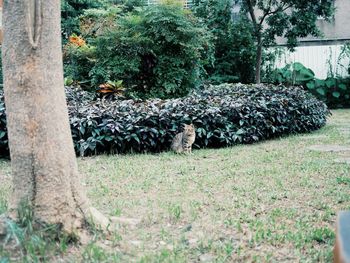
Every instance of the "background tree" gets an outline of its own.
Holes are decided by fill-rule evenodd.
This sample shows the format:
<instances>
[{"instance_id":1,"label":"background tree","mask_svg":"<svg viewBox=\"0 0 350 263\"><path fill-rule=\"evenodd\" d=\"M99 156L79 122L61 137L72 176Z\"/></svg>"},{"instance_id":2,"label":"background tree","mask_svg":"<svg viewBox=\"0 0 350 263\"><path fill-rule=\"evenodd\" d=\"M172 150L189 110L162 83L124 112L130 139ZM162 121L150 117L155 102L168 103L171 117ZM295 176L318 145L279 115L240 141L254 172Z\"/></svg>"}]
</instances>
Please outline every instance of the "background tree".
<instances>
[{"instance_id":1,"label":"background tree","mask_svg":"<svg viewBox=\"0 0 350 263\"><path fill-rule=\"evenodd\" d=\"M13 1L5 0L3 10L4 31L3 52L2 56L4 77L4 89L6 101L7 119L14 191L11 196L9 209L11 218L16 218L18 209L25 204L31 208L36 222L59 225L64 230L70 233L85 226L87 214L92 215L91 211L98 213L95 209L90 209L89 203L81 186L81 180L79 175L69 126L67 109L63 85L63 73L61 43L60 12L60 0L23 0ZM106 219L102 217L99 223L105 225Z\"/></svg>"},{"instance_id":2,"label":"background tree","mask_svg":"<svg viewBox=\"0 0 350 263\"><path fill-rule=\"evenodd\" d=\"M95 8L99 8L103 6L104 2L103 0L61 0L61 8L62 30L62 35L65 42L71 34L75 33L76 34L80 34L79 19L80 15L82 15L86 9Z\"/></svg>"},{"instance_id":3,"label":"background tree","mask_svg":"<svg viewBox=\"0 0 350 263\"><path fill-rule=\"evenodd\" d=\"M275 44L275 37L286 37L288 48L293 49L297 44L297 38L304 37L309 35L316 36L320 36L321 33L318 28L316 22L319 17L329 19L333 13L333 6L334 0L249 0L242 0L243 13L249 13L250 21L254 29L254 34L257 47L256 48L255 79L256 83L260 83L261 79L261 68L263 47L268 47Z\"/></svg>"},{"instance_id":4,"label":"background tree","mask_svg":"<svg viewBox=\"0 0 350 263\"><path fill-rule=\"evenodd\" d=\"M242 16L234 21L232 17L232 8L235 0L197 0L193 9L194 14L202 20L207 26L214 37L212 41L214 46L214 63L207 64L206 69L210 81L215 83L230 82L239 82L248 83L254 80L255 45L253 34L253 29L246 17Z\"/></svg>"}]
</instances>

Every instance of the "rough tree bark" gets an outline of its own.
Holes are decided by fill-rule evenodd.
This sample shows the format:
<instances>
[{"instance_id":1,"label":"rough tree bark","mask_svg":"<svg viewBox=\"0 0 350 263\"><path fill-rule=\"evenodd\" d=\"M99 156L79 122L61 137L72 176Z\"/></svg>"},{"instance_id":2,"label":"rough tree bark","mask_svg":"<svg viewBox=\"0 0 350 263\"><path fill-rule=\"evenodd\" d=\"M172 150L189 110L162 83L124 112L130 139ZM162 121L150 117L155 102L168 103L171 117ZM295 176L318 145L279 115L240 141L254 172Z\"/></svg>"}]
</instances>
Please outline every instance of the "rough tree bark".
<instances>
[{"instance_id":1,"label":"rough tree bark","mask_svg":"<svg viewBox=\"0 0 350 263\"><path fill-rule=\"evenodd\" d=\"M246 0L245 3L247 5L249 14L252 22L253 23L254 31L257 43L256 55L255 72L255 83L260 85L261 81L261 74L262 54L262 24L264 20L265 16L264 15L258 23L258 20L255 14L254 8L253 4L251 0Z\"/></svg>"},{"instance_id":2,"label":"rough tree bark","mask_svg":"<svg viewBox=\"0 0 350 263\"><path fill-rule=\"evenodd\" d=\"M60 0L4 0L3 17L4 37L2 51L3 57L4 87L13 180L14 190L10 199L9 211L12 218L16 218L16 212L22 202L28 203L33 210L35 220L45 223L61 225L64 231L71 232L84 227L86 216L99 216L97 223L104 226L109 223L95 209L91 209L81 184L81 179L78 172L69 123L64 91L61 40L60 17Z\"/></svg>"},{"instance_id":3,"label":"rough tree bark","mask_svg":"<svg viewBox=\"0 0 350 263\"><path fill-rule=\"evenodd\" d=\"M257 39L257 47L256 56L255 73L255 82L256 84L260 84L261 82L261 74L262 56L262 41L261 36L258 36ZM260 32L259 34L261 34Z\"/></svg>"}]
</instances>

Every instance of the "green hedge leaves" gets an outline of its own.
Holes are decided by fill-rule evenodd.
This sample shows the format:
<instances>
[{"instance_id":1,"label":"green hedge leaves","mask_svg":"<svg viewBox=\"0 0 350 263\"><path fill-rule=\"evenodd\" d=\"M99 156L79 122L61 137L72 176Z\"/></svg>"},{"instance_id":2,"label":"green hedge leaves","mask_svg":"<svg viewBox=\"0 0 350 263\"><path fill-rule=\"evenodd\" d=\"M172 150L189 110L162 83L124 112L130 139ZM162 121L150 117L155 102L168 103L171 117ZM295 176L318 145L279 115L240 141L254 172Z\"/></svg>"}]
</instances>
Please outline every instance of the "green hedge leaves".
<instances>
[{"instance_id":1,"label":"green hedge leaves","mask_svg":"<svg viewBox=\"0 0 350 263\"><path fill-rule=\"evenodd\" d=\"M181 129L181 123L193 123L196 128L196 135L195 148L231 146L240 143L251 143L288 134L308 132L318 129L325 125L329 112L325 104L300 88L286 88L282 86L275 86L232 84L224 84L219 86L213 86L194 92L185 98L164 100L156 99L143 101L131 100L104 101L99 99L95 101L87 100L81 100L81 95L69 98L71 127L77 153L83 154L141 152L159 152L169 149L172 139Z\"/></svg>"},{"instance_id":2,"label":"green hedge leaves","mask_svg":"<svg viewBox=\"0 0 350 263\"><path fill-rule=\"evenodd\" d=\"M211 86L195 92L184 98L163 100L159 99L145 100L107 100L95 98L93 94L77 88L67 87L66 91L73 141L78 155L88 155L104 153L153 152L168 150L173 138L181 129L182 123L193 123L196 128L196 135L195 148L214 147L224 147L242 143L251 143L288 134L310 132L318 129L326 124L326 118L330 113L325 104L300 88L267 85L222 84L218 86ZM0 153L4 155L8 154L7 137L4 100L1 92L0 97Z\"/></svg>"}]
</instances>

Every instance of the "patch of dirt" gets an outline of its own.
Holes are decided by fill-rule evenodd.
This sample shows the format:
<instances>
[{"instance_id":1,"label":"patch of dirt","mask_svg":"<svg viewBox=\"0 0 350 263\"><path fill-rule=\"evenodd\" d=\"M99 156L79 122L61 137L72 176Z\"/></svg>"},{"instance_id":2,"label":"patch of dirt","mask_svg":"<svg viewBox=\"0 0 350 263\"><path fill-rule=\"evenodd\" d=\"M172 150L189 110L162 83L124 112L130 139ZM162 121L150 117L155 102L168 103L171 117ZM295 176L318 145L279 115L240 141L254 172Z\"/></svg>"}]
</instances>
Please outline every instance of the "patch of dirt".
<instances>
[{"instance_id":1,"label":"patch of dirt","mask_svg":"<svg viewBox=\"0 0 350 263\"><path fill-rule=\"evenodd\" d=\"M350 164L350 157L346 157L348 158L339 158L335 159L335 163L341 163Z\"/></svg>"},{"instance_id":2,"label":"patch of dirt","mask_svg":"<svg viewBox=\"0 0 350 263\"><path fill-rule=\"evenodd\" d=\"M329 145L326 144L322 145L313 145L307 148L310 149L308 150L323 152L350 152L350 146L340 145Z\"/></svg>"},{"instance_id":3,"label":"patch of dirt","mask_svg":"<svg viewBox=\"0 0 350 263\"><path fill-rule=\"evenodd\" d=\"M329 138L325 135L310 135L308 136L303 136L299 138L305 140L314 139L325 139Z\"/></svg>"},{"instance_id":4,"label":"patch of dirt","mask_svg":"<svg viewBox=\"0 0 350 263\"><path fill-rule=\"evenodd\" d=\"M338 131L344 135L350 135L350 127L341 127L343 128L339 128Z\"/></svg>"}]
</instances>

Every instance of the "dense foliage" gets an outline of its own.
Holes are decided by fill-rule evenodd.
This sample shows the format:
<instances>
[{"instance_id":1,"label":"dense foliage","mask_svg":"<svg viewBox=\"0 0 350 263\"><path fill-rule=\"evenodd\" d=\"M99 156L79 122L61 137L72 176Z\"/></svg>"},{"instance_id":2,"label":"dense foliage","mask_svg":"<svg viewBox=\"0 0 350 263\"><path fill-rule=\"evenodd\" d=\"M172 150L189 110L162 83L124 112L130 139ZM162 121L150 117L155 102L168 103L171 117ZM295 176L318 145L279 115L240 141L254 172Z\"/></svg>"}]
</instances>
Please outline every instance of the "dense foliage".
<instances>
[{"instance_id":1,"label":"dense foliage","mask_svg":"<svg viewBox=\"0 0 350 263\"><path fill-rule=\"evenodd\" d=\"M5 109L5 105L4 100L3 91L1 88L0 95L0 155L1 157L9 155L8 140L6 116Z\"/></svg>"},{"instance_id":2,"label":"dense foliage","mask_svg":"<svg viewBox=\"0 0 350 263\"><path fill-rule=\"evenodd\" d=\"M329 77L323 80L315 78L314 72L300 63L287 64L284 68L275 70L271 75L270 81L277 84L294 85L301 85L307 90L313 94L319 99L325 102L330 108L349 107L350 105L350 78L345 78Z\"/></svg>"},{"instance_id":3,"label":"dense foliage","mask_svg":"<svg viewBox=\"0 0 350 263\"><path fill-rule=\"evenodd\" d=\"M299 88L294 87L232 84L224 84L219 86L213 86L194 92L185 98L165 100L157 99L143 101L139 100L108 100L94 99L90 93L74 88L66 88L72 135L77 153L83 155L102 153L151 152L157 152L169 149L172 139L181 129L182 123L193 123L196 128L196 135L195 148L230 146L239 143L250 143L275 137L293 133L309 132L321 128L326 122L326 118L329 112L326 106L312 95ZM2 153L6 152L7 143L4 108L0 109L0 143Z\"/></svg>"},{"instance_id":4,"label":"dense foliage","mask_svg":"<svg viewBox=\"0 0 350 263\"><path fill-rule=\"evenodd\" d=\"M249 15L250 19L248 20L254 29L254 35L256 43L256 60L255 67L256 71L255 78L256 82L260 83L262 57L263 47L268 47L275 44L276 37L284 37L288 48L293 49L298 43L298 38L301 38L309 36L320 36L321 33L316 22L321 17L326 19L330 19L334 11L334 4L335 0L293 0L273 1L257 0L253 1L249 0L242 0L242 12Z\"/></svg>"},{"instance_id":5,"label":"dense foliage","mask_svg":"<svg viewBox=\"0 0 350 263\"><path fill-rule=\"evenodd\" d=\"M248 83L254 80L255 47L253 33L253 29L244 16L239 16L234 19L232 17L232 6L236 0L223 0L219 1L213 0L197 0L194 4L193 12L198 17L206 24L210 31L214 36L213 43L215 51L215 59L213 64L208 64L206 68L209 76L209 80L214 83L233 82L239 82Z\"/></svg>"},{"instance_id":6,"label":"dense foliage","mask_svg":"<svg viewBox=\"0 0 350 263\"><path fill-rule=\"evenodd\" d=\"M62 22L61 23L63 39L67 41L68 37L74 33L76 34L80 34L80 25L79 16L83 14L85 9L95 8L99 8L103 6L103 0L61 0L61 18Z\"/></svg>"},{"instance_id":7,"label":"dense foliage","mask_svg":"<svg viewBox=\"0 0 350 263\"><path fill-rule=\"evenodd\" d=\"M82 38L73 34L69 39L68 43L64 46L63 51L64 70L64 74L67 78L79 83L79 85L87 89L91 89L91 81L90 72L95 63L95 47L86 44L85 40Z\"/></svg>"},{"instance_id":8,"label":"dense foliage","mask_svg":"<svg viewBox=\"0 0 350 263\"><path fill-rule=\"evenodd\" d=\"M184 96L191 90L198 86L205 72L203 67L211 61L211 35L201 23L188 11L183 9L181 5L171 4L162 4L155 6L143 8L133 12L121 15L113 9L95 14L90 11L86 14L85 21L89 22L88 28L95 28L90 38L90 45L70 45L66 50L66 63L68 67L73 65L76 75L73 70L69 71L73 78L80 76L79 80L91 78L92 84L97 85L110 81L122 80L130 96L143 98L152 97L166 98ZM102 28L98 26L101 20L105 23ZM110 22L105 24L106 19Z\"/></svg>"}]
</instances>

